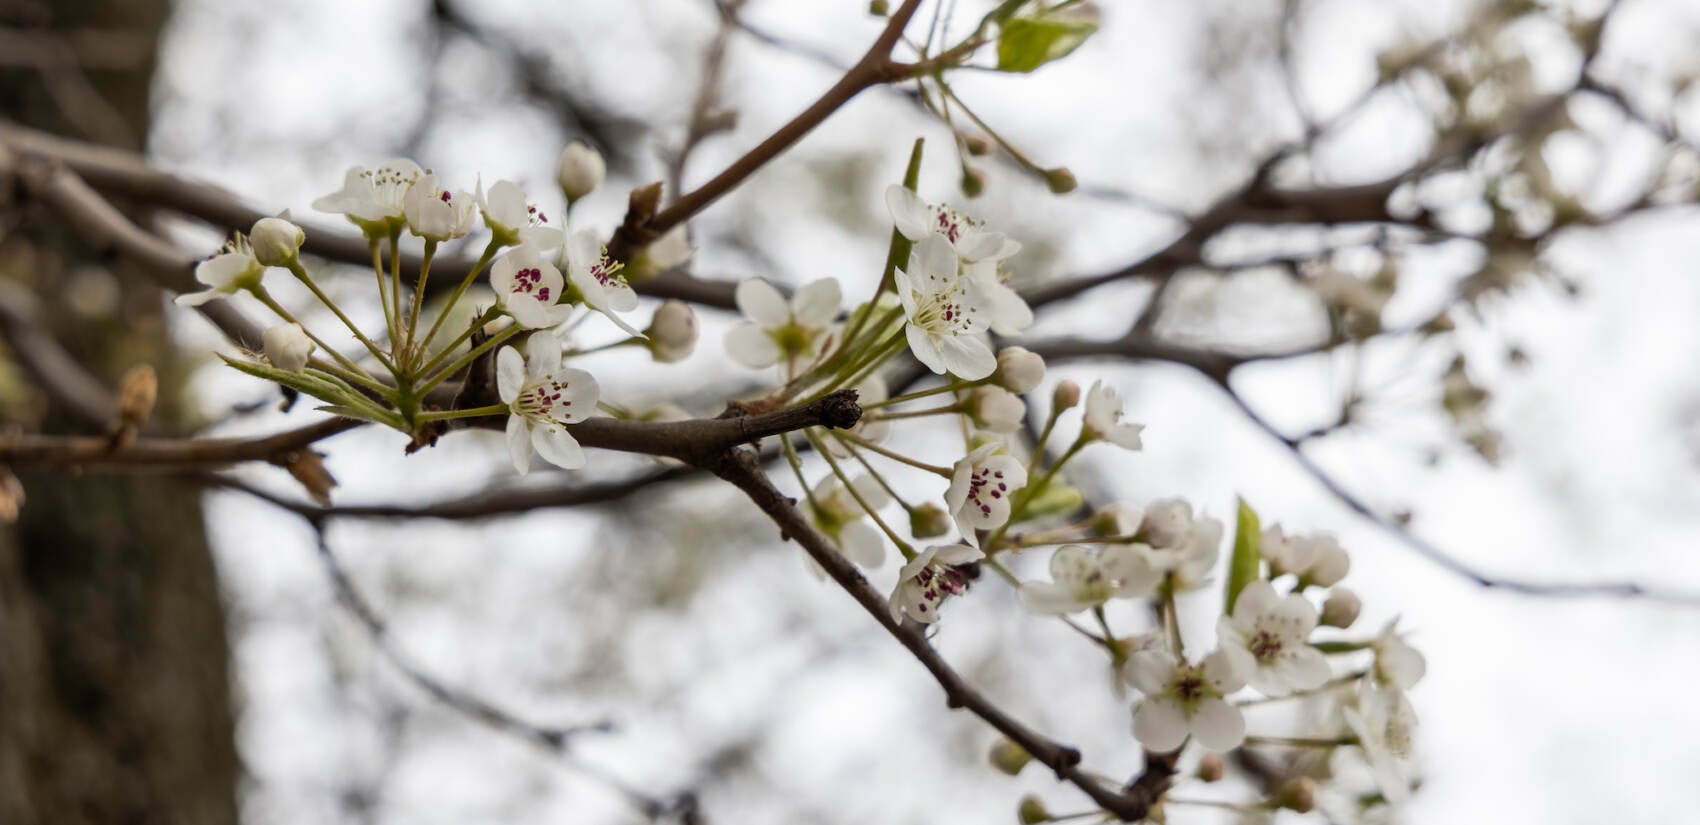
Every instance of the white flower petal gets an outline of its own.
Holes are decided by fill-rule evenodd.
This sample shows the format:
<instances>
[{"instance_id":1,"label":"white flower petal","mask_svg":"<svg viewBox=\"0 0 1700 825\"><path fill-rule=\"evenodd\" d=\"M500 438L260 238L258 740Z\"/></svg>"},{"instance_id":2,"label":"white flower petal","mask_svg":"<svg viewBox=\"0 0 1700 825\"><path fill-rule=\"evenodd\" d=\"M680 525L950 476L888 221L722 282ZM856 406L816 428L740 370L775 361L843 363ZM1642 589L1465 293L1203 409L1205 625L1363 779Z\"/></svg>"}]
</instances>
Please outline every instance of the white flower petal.
<instances>
[{"instance_id":1,"label":"white flower petal","mask_svg":"<svg viewBox=\"0 0 1700 825\"><path fill-rule=\"evenodd\" d=\"M1149 696L1159 695L1167 690L1175 669L1174 658L1167 651L1150 650L1133 654L1124 668L1125 674L1130 682L1139 690Z\"/></svg>"},{"instance_id":2,"label":"white flower petal","mask_svg":"<svg viewBox=\"0 0 1700 825\"><path fill-rule=\"evenodd\" d=\"M1135 738L1148 749L1155 752L1166 752L1175 750L1183 744L1189 732L1188 721L1180 705L1171 699L1160 697L1148 697L1139 703L1134 712L1133 731Z\"/></svg>"},{"instance_id":3,"label":"white flower petal","mask_svg":"<svg viewBox=\"0 0 1700 825\"><path fill-rule=\"evenodd\" d=\"M917 241L931 233L931 215L927 205L917 194L900 185L893 184L886 189L885 200L892 217L895 227L902 236L911 241Z\"/></svg>"},{"instance_id":4,"label":"white flower petal","mask_svg":"<svg viewBox=\"0 0 1700 825\"><path fill-rule=\"evenodd\" d=\"M499 395L504 404L512 404L519 395L526 378L525 360L512 346L504 346L497 353L497 381Z\"/></svg>"},{"instance_id":5,"label":"white flower petal","mask_svg":"<svg viewBox=\"0 0 1700 825\"><path fill-rule=\"evenodd\" d=\"M807 327L820 327L828 324L835 319L838 314L842 298L840 286L835 278L823 278L806 285L797 291L790 303L790 313L800 325Z\"/></svg>"},{"instance_id":6,"label":"white flower petal","mask_svg":"<svg viewBox=\"0 0 1700 825\"><path fill-rule=\"evenodd\" d=\"M949 371L945 357L936 341L923 330L910 323L905 329L907 340L911 353L925 366L935 374L945 374ZM991 361L995 369L995 356Z\"/></svg>"},{"instance_id":7,"label":"white flower petal","mask_svg":"<svg viewBox=\"0 0 1700 825\"><path fill-rule=\"evenodd\" d=\"M744 315L761 327L771 329L785 325L791 319L790 306L778 290L766 281L758 278L752 278L742 282L736 287L734 296L737 306Z\"/></svg>"},{"instance_id":8,"label":"white flower petal","mask_svg":"<svg viewBox=\"0 0 1700 825\"><path fill-rule=\"evenodd\" d=\"M1202 746L1212 751L1223 752L1231 750L1243 743L1245 736L1245 720L1240 710L1218 697L1209 697L1201 699L1191 720L1191 729Z\"/></svg>"},{"instance_id":9,"label":"white flower petal","mask_svg":"<svg viewBox=\"0 0 1700 825\"><path fill-rule=\"evenodd\" d=\"M996 357L984 342L972 337L950 336L938 341L938 348L947 371L965 380L979 380L992 374L996 368Z\"/></svg>"},{"instance_id":10,"label":"white flower petal","mask_svg":"<svg viewBox=\"0 0 1700 825\"><path fill-rule=\"evenodd\" d=\"M1021 601L1026 608L1036 613L1045 614L1065 614L1077 612L1091 606L1075 597L1073 589L1059 584L1047 582L1026 582L1021 585L1018 592Z\"/></svg>"},{"instance_id":11,"label":"white flower petal","mask_svg":"<svg viewBox=\"0 0 1700 825\"><path fill-rule=\"evenodd\" d=\"M506 428L506 436L511 458L517 472L521 475L528 474L531 450L531 442L528 425L520 415L510 415Z\"/></svg>"},{"instance_id":12,"label":"white flower petal","mask_svg":"<svg viewBox=\"0 0 1700 825\"><path fill-rule=\"evenodd\" d=\"M535 425L531 429L531 444L544 459L555 465L564 469L578 469L585 465L585 456L578 442L563 427L557 426Z\"/></svg>"},{"instance_id":13,"label":"white flower petal","mask_svg":"<svg viewBox=\"0 0 1700 825\"><path fill-rule=\"evenodd\" d=\"M739 363L747 367L759 369L769 367L777 363L781 353L777 345L764 329L752 323L744 322L728 331L725 341L725 347L728 354Z\"/></svg>"}]
</instances>

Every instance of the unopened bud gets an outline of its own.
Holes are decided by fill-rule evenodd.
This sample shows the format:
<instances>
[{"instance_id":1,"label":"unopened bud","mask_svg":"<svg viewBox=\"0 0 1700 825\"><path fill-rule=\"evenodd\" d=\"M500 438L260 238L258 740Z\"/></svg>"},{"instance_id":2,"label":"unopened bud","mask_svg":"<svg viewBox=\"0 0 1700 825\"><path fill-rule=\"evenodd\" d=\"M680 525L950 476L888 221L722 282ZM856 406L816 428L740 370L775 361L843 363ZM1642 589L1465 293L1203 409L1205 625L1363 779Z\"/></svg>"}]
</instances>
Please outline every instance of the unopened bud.
<instances>
[{"instance_id":1,"label":"unopened bud","mask_svg":"<svg viewBox=\"0 0 1700 825\"><path fill-rule=\"evenodd\" d=\"M307 363L314 348L313 344L299 323L274 325L263 332L262 337L264 353L273 366L289 371L296 372L303 370Z\"/></svg>"},{"instance_id":2,"label":"unopened bud","mask_svg":"<svg viewBox=\"0 0 1700 825\"><path fill-rule=\"evenodd\" d=\"M1352 591L1343 587L1334 587L1324 603L1321 614L1320 623L1325 626L1347 629L1355 622L1361 610L1361 599Z\"/></svg>"},{"instance_id":3,"label":"unopened bud","mask_svg":"<svg viewBox=\"0 0 1700 825\"><path fill-rule=\"evenodd\" d=\"M1026 408L1021 398L1008 390L994 386L975 387L971 392L966 405L966 412L977 427L993 432L1012 433L1019 429L1025 417Z\"/></svg>"},{"instance_id":4,"label":"unopened bud","mask_svg":"<svg viewBox=\"0 0 1700 825\"><path fill-rule=\"evenodd\" d=\"M965 148L970 156L983 156L991 152L992 144L986 137L978 135L965 135L962 139Z\"/></svg>"},{"instance_id":5,"label":"unopened bud","mask_svg":"<svg viewBox=\"0 0 1700 825\"><path fill-rule=\"evenodd\" d=\"M1053 194L1064 194L1075 190L1078 186L1078 181L1069 169L1063 167L1052 169L1044 171L1045 182Z\"/></svg>"},{"instance_id":6,"label":"unopened bud","mask_svg":"<svg viewBox=\"0 0 1700 825\"><path fill-rule=\"evenodd\" d=\"M871 0L869 4L869 14L877 16L886 16L889 12L889 6L887 0Z\"/></svg>"},{"instance_id":7,"label":"unopened bud","mask_svg":"<svg viewBox=\"0 0 1700 825\"><path fill-rule=\"evenodd\" d=\"M984 191L985 185L985 176L982 171L965 163L962 168L962 174L960 184L961 189L966 197L973 198L980 196Z\"/></svg>"},{"instance_id":8,"label":"unopened bud","mask_svg":"<svg viewBox=\"0 0 1700 825\"><path fill-rule=\"evenodd\" d=\"M1021 798L1018 807L1018 814L1020 825L1034 825L1051 821L1052 817L1040 799L1035 796L1028 795Z\"/></svg>"},{"instance_id":9,"label":"unopened bud","mask_svg":"<svg viewBox=\"0 0 1700 825\"><path fill-rule=\"evenodd\" d=\"M1196 775L1202 781L1209 783L1220 781L1225 776L1225 763L1220 755L1213 753L1206 753L1198 765Z\"/></svg>"},{"instance_id":10,"label":"unopened bud","mask_svg":"<svg viewBox=\"0 0 1700 825\"><path fill-rule=\"evenodd\" d=\"M1079 385L1074 381L1065 379L1057 384L1053 392L1053 414L1075 407L1079 403L1081 392Z\"/></svg>"},{"instance_id":11,"label":"unopened bud","mask_svg":"<svg viewBox=\"0 0 1700 825\"><path fill-rule=\"evenodd\" d=\"M564 148L560 156L557 171L557 182L569 202L575 201L597 188L604 179L606 168L604 160L598 152L581 142L573 141Z\"/></svg>"},{"instance_id":12,"label":"unopened bud","mask_svg":"<svg viewBox=\"0 0 1700 825\"><path fill-rule=\"evenodd\" d=\"M689 305L677 300L667 300L656 310L649 328L645 331L648 341L648 347L656 361L663 363L673 363L686 359L692 352L698 337L696 317Z\"/></svg>"},{"instance_id":13,"label":"unopened bud","mask_svg":"<svg viewBox=\"0 0 1700 825\"><path fill-rule=\"evenodd\" d=\"M1316 559L1304 572L1301 577L1304 584L1325 587L1331 587L1343 579L1349 570L1350 562L1346 553L1332 537L1320 537L1315 540Z\"/></svg>"},{"instance_id":14,"label":"unopened bud","mask_svg":"<svg viewBox=\"0 0 1700 825\"><path fill-rule=\"evenodd\" d=\"M304 230L283 217L267 217L259 220L252 227L249 238L253 256L262 264L268 266L284 266L296 259L305 240Z\"/></svg>"},{"instance_id":15,"label":"unopened bud","mask_svg":"<svg viewBox=\"0 0 1700 825\"><path fill-rule=\"evenodd\" d=\"M1297 776L1282 784L1274 800L1276 806L1300 813L1307 813L1315 809L1317 790L1316 782L1308 776Z\"/></svg>"},{"instance_id":16,"label":"unopened bud","mask_svg":"<svg viewBox=\"0 0 1700 825\"><path fill-rule=\"evenodd\" d=\"M120 426L138 428L148 420L157 400L158 382L154 369L149 364L138 364L127 371L121 380L118 407Z\"/></svg>"},{"instance_id":17,"label":"unopened bud","mask_svg":"<svg viewBox=\"0 0 1700 825\"><path fill-rule=\"evenodd\" d=\"M910 533L917 539L925 539L944 535L952 529L953 522L950 516L939 506L930 502L913 508L910 512Z\"/></svg>"},{"instance_id":18,"label":"unopened bud","mask_svg":"<svg viewBox=\"0 0 1700 825\"><path fill-rule=\"evenodd\" d=\"M1023 394L1034 390L1043 379L1045 372L1045 364L1042 357L1024 348L1013 346L1004 348L998 353L997 368L993 375L994 383L1014 393Z\"/></svg>"},{"instance_id":19,"label":"unopened bud","mask_svg":"<svg viewBox=\"0 0 1700 825\"><path fill-rule=\"evenodd\" d=\"M680 225L662 235L642 250L626 267L624 274L630 281L642 281L689 261L693 251L684 225Z\"/></svg>"},{"instance_id":20,"label":"unopened bud","mask_svg":"<svg viewBox=\"0 0 1700 825\"><path fill-rule=\"evenodd\" d=\"M1032 761L1032 756L1019 745L1006 738L998 741L991 748L988 754L988 759L991 765L1001 772L1011 776L1018 775L1025 766Z\"/></svg>"},{"instance_id":21,"label":"unopened bud","mask_svg":"<svg viewBox=\"0 0 1700 825\"><path fill-rule=\"evenodd\" d=\"M1085 505L1084 494L1078 487L1060 483L1053 483L1046 486L1040 494L1028 500L1025 510L1025 520L1039 519L1051 516L1072 514Z\"/></svg>"}]
</instances>

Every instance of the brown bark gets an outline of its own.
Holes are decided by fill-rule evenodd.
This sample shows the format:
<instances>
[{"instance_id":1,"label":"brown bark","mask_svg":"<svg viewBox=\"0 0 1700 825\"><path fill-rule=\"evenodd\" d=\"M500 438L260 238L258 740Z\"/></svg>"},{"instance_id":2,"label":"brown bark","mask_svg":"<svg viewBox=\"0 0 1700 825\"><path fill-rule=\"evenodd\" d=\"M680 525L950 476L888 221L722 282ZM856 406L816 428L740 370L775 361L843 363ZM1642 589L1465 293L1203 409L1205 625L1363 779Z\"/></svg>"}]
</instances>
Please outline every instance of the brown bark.
<instances>
[{"instance_id":1,"label":"brown bark","mask_svg":"<svg viewBox=\"0 0 1700 825\"><path fill-rule=\"evenodd\" d=\"M85 823L235 823L235 791L240 770L234 742L224 616L196 489L162 476L83 474L54 468L18 469L27 497L17 524L0 530L0 823L74 825ZM134 65L77 67L48 60L37 66L0 70L0 116L59 133L136 146L146 131L152 48L169 8L165 0L0 0L0 26L26 31L45 55L75 55L63 33L105 32L145 47ZM62 346L109 386L133 363L154 363L166 381L157 427L169 432L172 356L159 315L159 291L98 256L29 202L6 205L21 222L0 251L0 275L41 296L40 319ZM31 432L97 433L72 410L35 389L13 389L0 403L0 419ZM119 299L103 313L72 314L66 297L71 275L114 278Z\"/></svg>"}]
</instances>

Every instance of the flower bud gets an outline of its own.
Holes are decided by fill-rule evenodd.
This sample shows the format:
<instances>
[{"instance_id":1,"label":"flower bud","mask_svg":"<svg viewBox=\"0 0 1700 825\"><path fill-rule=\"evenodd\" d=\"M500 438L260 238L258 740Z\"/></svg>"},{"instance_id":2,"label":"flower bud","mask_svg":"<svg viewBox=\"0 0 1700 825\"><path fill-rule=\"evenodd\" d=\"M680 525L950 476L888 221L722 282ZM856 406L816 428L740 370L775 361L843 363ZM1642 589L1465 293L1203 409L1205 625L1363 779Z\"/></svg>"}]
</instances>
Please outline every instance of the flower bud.
<instances>
[{"instance_id":1,"label":"flower bud","mask_svg":"<svg viewBox=\"0 0 1700 825\"><path fill-rule=\"evenodd\" d=\"M1038 386L1045 374L1045 365L1042 357L1022 347L1014 346L1004 348L998 353L997 368L993 375L993 379L996 384L1012 392L1020 394L1030 392Z\"/></svg>"},{"instance_id":2,"label":"flower bud","mask_svg":"<svg viewBox=\"0 0 1700 825\"><path fill-rule=\"evenodd\" d=\"M1072 191L1078 187L1078 181L1069 169L1063 167L1045 170L1044 175L1046 183L1051 192L1055 194L1064 194Z\"/></svg>"},{"instance_id":3,"label":"flower bud","mask_svg":"<svg viewBox=\"0 0 1700 825\"><path fill-rule=\"evenodd\" d=\"M973 389L966 404L966 412L977 427L997 433L1012 433L1020 428L1026 412L1025 404L1020 397L1002 388L993 386L982 386Z\"/></svg>"},{"instance_id":4,"label":"flower bud","mask_svg":"<svg viewBox=\"0 0 1700 825\"><path fill-rule=\"evenodd\" d=\"M264 354L273 366L290 371L301 371L305 367L314 348L313 343L298 323L274 325L262 333Z\"/></svg>"},{"instance_id":5,"label":"flower bud","mask_svg":"<svg viewBox=\"0 0 1700 825\"><path fill-rule=\"evenodd\" d=\"M1288 809L1300 813L1307 813L1315 809L1317 790L1316 781L1307 776L1297 776L1282 784L1273 802L1279 807Z\"/></svg>"},{"instance_id":6,"label":"flower bud","mask_svg":"<svg viewBox=\"0 0 1700 825\"><path fill-rule=\"evenodd\" d=\"M1079 403L1081 392L1078 383L1065 379L1057 384L1053 392L1053 414L1072 408Z\"/></svg>"},{"instance_id":7,"label":"flower bud","mask_svg":"<svg viewBox=\"0 0 1700 825\"><path fill-rule=\"evenodd\" d=\"M991 143L986 137L979 135L963 135L963 144L970 156L983 156L989 153L992 147Z\"/></svg>"},{"instance_id":8,"label":"flower bud","mask_svg":"<svg viewBox=\"0 0 1700 825\"><path fill-rule=\"evenodd\" d=\"M1185 501L1178 499L1167 499L1151 503L1146 509L1138 532L1147 544L1157 548L1167 548L1179 546L1187 537L1193 525L1192 507Z\"/></svg>"},{"instance_id":9,"label":"flower bud","mask_svg":"<svg viewBox=\"0 0 1700 825\"><path fill-rule=\"evenodd\" d=\"M1347 574L1350 564L1348 555L1332 537L1318 537L1315 541L1316 559L1306 570L1301 577L1303 584L1325 587L1331 587L1342 579Z\"/></svg>"},{"instance_id":10,"label":"flower bud","mask_svg":"<svg viewBox=\"0 0 1700 825\"><path fill-rule=\"evenodd\" d=\"M869 14L877 16L886 16L889 12L889 7L888 0L870 0L869 7Z\"/></svg>"},{"instance_id":11,"label":"flower bud","mask_svg":"<svg viewBox=\"0 0 1700 825\"><path fill-rule=\"evenodd\" d=\"M1225 765L1221 755L1214 753L1207 753L1199 762L1196 773L1197 777L1202 781L1209 783L1220 781L1225 774Z\"/></svg>"},{"instance_id":12,"label":"flower bud","mask_svg":"<svg viewBox=\"0 0 1700 825\"><path fill-rule=\"evenodd\" d=\"M681 225L665 233L636 255L626 268L624 275L631 281L642 281L684 263L691 257L693 250L690 245L685 226Z\"/></svg>"},{"instance_id":13,"label":"flower bud","mask_svg":"<svg viewBox=\"0 0 1700 825\"><path fill-rule=\"evenodd\" d=\"M1028 752L1019 745L1008 739L1001 739L992 746L988 754L988 759L991 765L1001 772L1011 776L1017 775L1033 758Z\"/></svg>"},{"instance_id":14,"label":"flower bud","mask_svg":"<svg viewBox=\"0 0 1700 825\"><path fill-rule=\"evenodd\" d=\"M674 363L685 359L691 354L698 337L698 329L694 312L686 303L676 300L667 300L656 310L649 328L645 331L648 341L648 347L656 361L663 363Z\"/></svg>"},{"instance_id":15,"label":"flower bud","mask_svg":"<svg viewBox=\"0 0 1700 825\"><path fill-rule=\"evenodd\" d=\"M953 521L948 513L936 504L929 502L913 508L910 512L910 532L917 539L933 538L944 535L952 529Z\"/></svg>"},{"instance_id":16,"label":"flower bud","mask_svg":"<svg viewBox=\"0 0 1700 825\"><path fill-rule=\"evenodd\" d=\"M573 141L564 148L560 156L557 171L557 182L570 204L595 189L604 179L606 168L603 158L597 151L578 141Z\"/></svg>"},{"instance_id":17,"label":"flower bud","mask_svg":"<svg viewBox=\"0 0 1700 825\"><path fill-rule=\"evenodd\" d=\"M965 196L972 198L977 197L983 193L985 186L985 175L981 170L964 164L962 168L962 174L960 186Z\"/></svg>"},{"instance_id":18,"label":"flower bud","mask_svg":"<svg viewBox=\"0 0 1700 825\"><path fill-rule=\"evenodd\" d=\"M1040 799L1032 795L1027 795L1021 798L1018 807L1018 814L1020 825L1034 825L1051 821L1052 817Z\"/></svg>"},{"instance_id":19,"label":"flower bud","mask_svg":"<svg viewBox=\"0 0 1700 825\"><path fill-rule=\"evenodd\" d=\"M284 266L296 259L305 240L304 230L283 217L266 217L256 222L251 229L249 240L254 257L264 266Z\"/></svg>"},{"instance_id":20,"label":"flower bud","mask_svg":"<svg viewBox=\"0 0 1700 825\"><path fill-rule=\"evenodd\" d=\"M1356 620L1361 610L1361 599L1352 591L1343 587L1334 587L1323 605L1320 620L1321 625L1345 629L1350 627Z\"/></svg>"}]
</instances>

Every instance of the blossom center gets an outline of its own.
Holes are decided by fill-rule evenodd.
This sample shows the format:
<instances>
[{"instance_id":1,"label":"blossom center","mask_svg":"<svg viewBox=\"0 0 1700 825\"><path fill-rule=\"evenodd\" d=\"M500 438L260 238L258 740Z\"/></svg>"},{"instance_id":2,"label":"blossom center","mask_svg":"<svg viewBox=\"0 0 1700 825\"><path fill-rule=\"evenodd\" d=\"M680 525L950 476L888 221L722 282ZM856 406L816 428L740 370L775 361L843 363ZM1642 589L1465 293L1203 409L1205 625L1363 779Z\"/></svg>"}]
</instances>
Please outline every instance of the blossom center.
<instances>
[{"instance_id":1,"label":"blossom center","mask_svg":"<svg viewBox=\"0 0 1700 825\"><path fill-rule=\"evenodd\" d=\"M524 294L531 295L541 302L548 303L551 299L551 288L542 285L542 273L540 268L529 267L518 270L515 274L511 291L516 294Z\"/></svg>"},{"instance_id":2,"label":"blossom center","mask_svg":"<svg viewBox=\"0 0 1700 825\"><path fill-rule=\"evenodd\" d=\"M925 613L940 603L947 597L958 595L966 591L968 583L967 577L960 571L946 566L929 564L916 573L911 580L911 585L918 589L922 598L917 605L917 611Z\"/></svg>"},{"instance_id":3,"label":"blossom center","mask_svg":"<svg viewBox=\"0 0 1700 825\"><path fill-rule=\"evenodd\" d=\"M958 284L944 292L918 295L913 322L929 334L935 336L965 334L971 330L979 308L963 302L964 288Z\"/></svg>"},{"instance_id":4,"label":"blossom center","mask_svg":"<svg viewBox=\"0 0 1700 825\"><path fill-rule=\"evenodd\" d=\"M1258 660L1266 662L1272 660L1281 654L1284 648L1284 642L1279 634L1268 629L1259 628L1252 636L1247 646L1249 650Z\"/></svg>"},{"instance_id":5,"label":"blossom center","mask_svg":"<svg viewBox=\"0 0 1700 825\"><path fill-rule=\"evenodd\" d=\"M977 507L983 517L991 517L992 505L1003 499L1008 491L1003 471L982 467L973 469L969 479L968 500Z\"/></svg>"},{"instance_id":6,"label":"blossom center","mask_svg":"<svg viewBox=\"0 0 1700 825\"><path fill-rule=\"evenodd\" d=\"M528 419L551 422L568 416L573 402L565 396L570 384L566 381L556 378L548 378L537 383L528 385L524 388L516 399L513 406L516 412Z\"/></svg>"},{"instance_id":7,"label":"blossom center","mask_svg":"<svg viewBox=\"0 0 1700 825\"><path fill-rule=\"evenodd\" d=\"M937 233L942 235L954 245L958 243L959 239L971 228L975 225L975 222L944 206L934 206L934 228Z\"/></svg>"}]
</instances>

